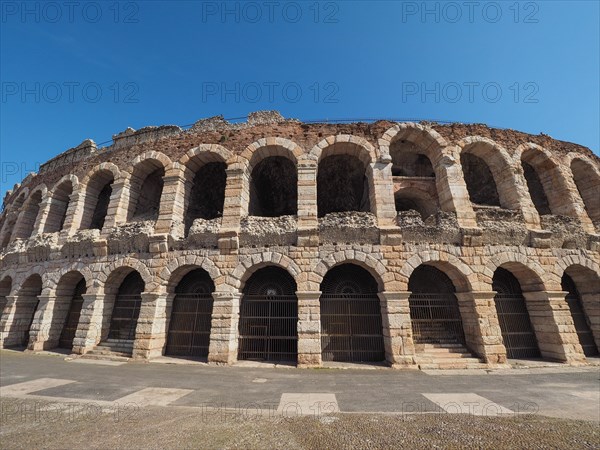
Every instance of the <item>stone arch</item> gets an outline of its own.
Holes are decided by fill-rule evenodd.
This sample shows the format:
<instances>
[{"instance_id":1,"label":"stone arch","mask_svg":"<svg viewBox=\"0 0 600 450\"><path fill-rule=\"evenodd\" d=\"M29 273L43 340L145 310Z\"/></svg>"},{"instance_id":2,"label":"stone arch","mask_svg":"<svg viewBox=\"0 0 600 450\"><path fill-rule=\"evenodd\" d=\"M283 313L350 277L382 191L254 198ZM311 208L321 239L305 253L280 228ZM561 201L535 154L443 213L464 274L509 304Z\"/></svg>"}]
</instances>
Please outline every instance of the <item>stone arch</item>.
<instances>
[{"instance_id":1,"label":"stone arch","mask_svg":"<svg viewBox=\"0 0 600 450\"><path fill-rule=\"evenodd\" d=\"M227 171L230 166L227 161L232 157L232 153L226 148L216 144L201 144L186 153L169 173L176 172L183 180L184 185L182 190L183 200L182 220L185 222L183 233L187 235L195 219L213 220L223 216L225 204L225 192L227 180Z\"/></svg>"},{"instance_id":2,"label":"stone arch","mask_svg":"<svg viewBox=\"0 0 600 450\"><path fill-rule=\"evenodd\" d=\"M3 314L3 311L7 304L7 296L10 296L14 286L13 282L14 278L14 274L10 274L6 272L2 276L0 280L0 318Z\"/></svg>"},{"instance_id":3,"label":"stone arch","mask_svg":"<svg viewBox=\"0 0 600 450\"><path fill-rule=\"evenodd\" d=\"M560 169L560 164L549 151L538 145L531 143L527 143L518 146L514 157L515 161L521 164L531 200L540 215L546 213L578 216L573 209L573 202L563 174Z\"/></svg>"},{"instance_id":4,"label":"stone arch","mask_svg":"<svg viewBox=\"0 0 600 450\"><path fill-rule=\"evenodd\" d=\"M45 295L56 296L59 282L64 276L70 273L79 273L85 280L88 291L96 284L94 273L87 264L78 261L66 265L55 271L48 272L45 280L44 293Z\"/></svg>"},{"instance_id":5,"label":"stone arch","mask_svg":"<svg viewBox=\"0 0 600 450\"><path fill-rule=\"evenodd\" d=\"M210 258L197 255L183 255L169 260L166 265L161 271L159 277L160 284L159 288L161 292L165 292L172 293L173 290L185 275L194 269L201 268L207 272L216 286L220 285L223 280L219 269Z\"/></svg>"},{"instance_id":6,"label":"stone arch","mask_svg":"<svg viewBox=\"0 0 600 450\"><path fill-rule=\"evenodd\" d=\"M50 194L49 204L43 227L43 233L52 233L61 231L64 228L73 193L77 191L79 182L77 176L72 174L69 174L64 176L55 183Z\"/></svg>"},{"instance_id":7,"label":"stone arch","mask_svg":"<svg viewBox=\"0 0 600 450\"><path fill-rule=\"evenodd\" d=\"M304 153L304 149L294 142L286 138L274 137L269 137L260 139L247 146L239 157L248 165L247 169L249 174L253 167L263 159L272 156L281 156L290 159L296 166L298 161Z\"/></svg>"},{"instance_id":8,"label":"stone arch","mask_svg":"<svg viewBox=\"0 0 600 450\"><path fill-rule=\"evenodd\" d=\"M142 154L136 157L128 169L129 179L129 196L126 217L127 222L137 219L152 220L156 220L159 215L160 203L163 190L164 178L167 168L172 167L172 161L167 156L160 152L151 151Z\"/></svg>"},{"instance_id":9,"label":"stone arch","mask_svg":"<svg viewBox=\"0 0 600 450\"><path fill-rule=\"evenodd\" d=\"M596 226L600 226L600 200L597 198L600 191L600 170L597 165L593 162L591 158L581 154L572 152L567 155L566 161L571 171L572 178L576 188L583 203L584 208L588 216Z\"/></svg>"},{"instance_id":10,"label":"stone arch","mask_svg":"<svg viewBox=\"0 0 600 450\"><path fill-rule=\"evenodd\" d=\"M80 218L80 228L85 229L94 228L101 229L106 221L113 192L113 186L119 182L125 182L128 178L127 172L121 172L115 164L108 162L103 162L88 172L79 185L80 202L77 213Z\"/></svg>"},{"instance_id":11,"label":"stone arch","mask_svg":"<svg viewBox=\"0 0 600 450\"><path fill-rule=\"evenodd\" d=\"M201 144L191 149L184 155L180 158L179 163L180 167L187 167L195 161L197 161L200 166L209 162L228 162L233 155L231 151L221 145L215 144ZM188 167L193 170L195 167ZM196 169L200 167L196 167Z\"/></svg>"},{"instance_id":12,"label":"stone arch","mask_svg":"<svg viewBox=\"0 0 600 450\"><path fill-rule=\"evenodd\" d=\"M31 190L29 196L23 205L22 209L16 222L13 234L14 238L19 239L27 239L34 235L38 229L41 216L41 211L42 201L46 198L48 191L46 185L42 183Z\"/></svg>"},{"instance_id":13,"label":"stone arch","mask_svg":"<svg viewBox=\"0 0 600 450\"><path fill-rule=\"evenodd\" d=\"M600 280L600 263L580 254L569 255L564 256L558 259L552 271L553 278L553 282L560 286L560 279L564 273L566 273L569 268L581 268L582 270L589 271L588 273L593 273ZM573 280L577 283L577 278Z\"/></svg>"},{"instance_id":14,"label":"stone arch","mask_svg":"<svg viewBox=\"0 0 600 450\"><path fill-rule=\"evenodd\" d=\"M354 156L361 160L367 166L378 160L378 155L374 146L364 138L358 137L352 135L340 134L341 135L330 136L322 140L311 149L309 153L309 157L319 162L326 156L338 155L342 154L347 155Z\"/></svg>"},{"instance_id":15,"label":"stone arch","mask_svg":"<svg viewBox=\"0 0 600 450\"><path fill-rule=\"evenodd\" d=\"M484 271L485 283L489 283L489 289L491 291L492 279L497 268L503 268L511 272L518 280L524 292L543 292L547 290L547 284L551 283L546 273L540 264L532 260L528 257L520 253L504 252L492 256L486 265ZM559 290L559 286L552 286L554 290Z\"/></svg>"},{"instance_id":16,"label":"stone arch","mask_svg":"<svg viewBox=\"0 0 600 450\"><path fill-rule=\"evenodd\" d=\"M277 252L266 252L261 254L249 255L241 258L242 260L238 265L226 279L226 284L233 290L242 291L246 282L250 277L254 273L261 268L269 266L274 266L282 268L288 272L294 279L297 285L300 284L298 280L301 270L294 260L288 256ZM216 290L220 291L220 286L216 285ZM222 288L227 289L224 285Z\"/></svg>"},{"instance_id":17,"label":"stone arch","mask_svg":"<svg viewBox=\"0 0 600 450\"><path fill-rule=\"evenodd\" d=\"M461 140L457 144L461 166L464 161L464 155L469 154L473 155L483 161L491 173L498 197L499 206L508 209L517 210L521 210L522 186L519 187L515 178L513 161L506 149L490 139L478 136L471 136ZM465 174L465 169L463 166L463 176L466 182L469 174ZM469 184L467 181L467 189L469 189Z\"/></svg>"},{"instance_id":18,"label":"stone arch","mask_svg":"<svg viewBox=\"0 0 600 450\"><path fill-rule=\"evenodd\" d=\"M391 162L390 146L397 140L402 139L414 144L423 151L435 167L438 161L445 156L452 156L445 150L448 146L448 142L436 131L430 127L409 122L407 123L399 123L388 129L378 141L381 158L387 162Z\"/></svg>"},{"instance_id":19,"label":"stone arch","mask_svg":"<svg viewBox=\"0 0 600 450\"><path fill-rule=\"evenodd\" d=\"M321 282L328 271L334 267L343 264L353 264L361 267L369 272L376 281L380 292L384 292L386 287L385 282L388 273L384 265L379 261L369 254L363 252L358 250L349 250L347 251L341 251L333 252L321 259L310 271L314 276L310 279L316 286L320 286Z\"/></svg>"},{"instance_id":20,"label":"stone arch","mask_svg":"<svg viewBox=\"0 0 600 450\"><path fill-rule=\"evenodd\" d=\"M100 271L96 276L97 281L98 279L100 293L107 293L107 287L111 290L116 287L117 288L127 275L136 270L142 278L145 284L145 292L155 292L159 286L147 265L143 262L137 259L129 257L123 257L103 266Z\"/></svg>"},{"instance_id":21,"label":"stone arch","mask_svg":"<svg viewBox=\"0 0 600 450\"><path fill-rule=\"evenodd\" d=\"M422 265L429 265L438 269L448 276L454 285L457 293L469 292L474 291L479 284L478 276L471 268L456 256L444 252L436 251L427 251L414 255L405 262L400 271L401 276L406 280L405 289L408 289L408 281L416 268Z\"/></svg>"}]
</instances>

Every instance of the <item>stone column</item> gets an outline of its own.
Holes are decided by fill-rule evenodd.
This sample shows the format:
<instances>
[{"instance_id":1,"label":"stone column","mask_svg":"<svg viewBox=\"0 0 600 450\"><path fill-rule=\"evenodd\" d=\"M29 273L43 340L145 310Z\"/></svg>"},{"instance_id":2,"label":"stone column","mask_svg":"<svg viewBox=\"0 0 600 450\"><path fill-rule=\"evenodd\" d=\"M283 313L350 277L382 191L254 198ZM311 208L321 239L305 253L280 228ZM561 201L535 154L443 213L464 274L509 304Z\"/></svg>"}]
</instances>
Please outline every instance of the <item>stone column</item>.
<instances>
[{"instance_id":1,"label":"stone column","mask_svg":"<svg viewBox=\"0 0 600 450\"><path fill-rule=\"evenodd\" d=\"M408 300L410 296L410 292L383 292L378 294L380 299L384 342L386 357L386 361L393 367L410 367L415 365L414 357L415 353L415 348L413 340L409 305Z\"/></svg>"},{"instance_id":2,"label":"stone column","mask_svg":"<svg viewBox=\"0 0 600 450\"><path fill-rule=\"evenodd\" d=\"M238 331L239 313L241 294L232 292L215 292L212 294L214 299L211 326L211 331L208 361L212 363L221 364L231 364L237 360L238 340Z\"/></svg>"},{"instance_id":3,"label":"stone column","mask_svg":"<svg viewBox=\"0 0 600 450\"><path fill-rule=\"evenodd\" d=\"M91 350L100 342L102 335L102 330L104 311L105 308L104 295L95 293L97 294L82 294L84 300L81 311L79 322L73 344L72 352L78 354L84 354Z\"/></svg>"},{"instance_id":4,"label":"stone column","mask_svg":"<svg viewBox=\"0 0 600 450\"><path fill-rule=\"evenodd\" d=\"M83 216L85 214L85 210L87 195L86 191L80 183L77 190L71 194L64 225L63 226L63 231L67 236L71 236L80 229Z\"/></svg>"},{"instance_id":5,"label":"stone column","mask_svg":"<svg viewBox=\"0 0 600 450\"><path fill-rule=\"evenodd\" d=\"M584 312L588 319L594 340L598 349L600 349L600 302L598 298L598 292L580 292L580 299Z\"/></svg>"},{"instance_id":6,"label":"stone column","mask_svg":"<svg viewBox=\"0 0 600 450\"><path fill-rule=\"evenodd\" d=\"M298 367L320 367L322 363L321 338L320 305L320 291L298 291L296 294L298 301L298 321L297 325L298 339L298 352L297 363Z\"/></svg>"},{"instance_id":7,"label":"stone column","mask_svg":"<svg viewBox=\"0 0 600 450\"><path fill-rule=\"evenodd\" d=\"M573 364L582 363L585 359L565 297L568 293L560 291L536 291L523 293L541 354L545 358Z\"/></svg>"},{"instance_id":8,"label":"stone column","mask_svg":"<svg viewBox=\"0 0 600 450\"><path fill-rule=\"evenodd\" d=\"M183 238L185 233L184 226L186 187L186 178L193 177L192 173L185 169L175 168L168 171L163 178L164 184L160 205L159 216L155 226L155 234L169 234L172 230L175 237Z\"/></svg>"},{"instance_id":9,"label":"stone column","mask_svg":"<svg viewBox=\"0 0 600 450\"><path fill-rule=\"evenodd\" d=\"M436 187L438 194L438 200L442 211L453 212L457 213L457 219L458 223L461 228L478 228L475 211L473 210L461 167L453 158L447 157L442 157L436 162L432 162L436 168Z\"/></svg>"},{"instance_id":10,"label":"stone column","mask_svg":"<svg viewBox=\"0 0 600 450\"><path fill-rule=\"evenodd\" d=\"M20 345L22 338L22 333L20 319L18 316L17 307L18 295L8 295L6 297L7 303L3 311L0 321L0 348L6 348L12 346Z\"/></svg>"},{"instance_id":11,"label":"stone column","mask_svg":"<svg viewBox=\"0 0 600 450\"><path fill-rule=\"evenodd\" d=\"M221 228L219 232L218 243L220 249L230 253L236 253L239 246L239 239L238 235L240 228L241 216L248 213L249 195L249 187L248 176L242 167L231 167L226 170L227 175L225 193L224 207Z\"/></svg>"},{"instance_id":12,"label":"stone column","mask_svg":"<svg viewBox=\"0 0 600 450\"><path fill-rule=\"evenodd\" d=\"M42 295L38 296L39 302L34 315L29 332L28 350L39 351L52 348L57 346L60 335L55 336L53 332L51 337L52 328L53 316L56 299L53 296Z\"/></svg>"},{"instance_id":13,"label":"stone column","mask_svg":"<svg viewBox=\"0 0 600 450\"><path fill-rule=\"evenodd\" d=\"M473 291L471 292L455 293L458 301L467 347L474 352L488 364L506 364L506 349L504 345L494 300L495 291Z\"/></svg>"},{"instance_id":14,"label":"stone column","mask_svg":"<svg viewBox=\"0 0 600 450\"><path fill-rule=\"evenodd\" d=\"M317 182L317 166L315 161L309 160L300 160L298 164L298 246L305 246L318 245L318 235Z\"/></svg>"},{"instance_id":15,"label":"stone column","mask_svg":"<svg viewBox=\"0 0 600 450\"><path fill-rule=\"evenodd\" d=\"M370 198L371 208L377 218L377 222L380 227L388 227L395 225L396 213L396 203L394 199L394 182L392 178L392 162L390 161L372 163L368 169L370 172L371 184L370 188L371 192Z\"/></svg>"},{"instance_id":16,"label":"stone column","mask_svg":"<svg viewBox=\"0 0 600 450\"><path fill-rule=\"evenodd\" d=\"M109 230L125 222L126 221L127 205L129 201L129 183L125 180L112 183L112 191L108 208L102 232L102 234L107 234Z\"/></svg>"},{"instance_id":17,"label":"stone column","mask_svg":"<svg viewBox=\"0 0 600 450\"><path fill-rule=\"evenodd\" d=\"M52 200L52 196L49 190L40 203L39 210L35 224L31 235L32 237L43 233L47 221L49 217Z\"/></svg>"},{"instance_id":18,"label":"stone column","mask_svg":"<svg viewBox=\"0 0 600 450\"><path fill-rule=\"evenodd\" d=\"M167 299L170 295L172 303L173 294L147 292L141 293L142 301L136 331L132 357L138 359L146 359L161 356L166 340L166 321Z\"/></svg>"}]
</instances>

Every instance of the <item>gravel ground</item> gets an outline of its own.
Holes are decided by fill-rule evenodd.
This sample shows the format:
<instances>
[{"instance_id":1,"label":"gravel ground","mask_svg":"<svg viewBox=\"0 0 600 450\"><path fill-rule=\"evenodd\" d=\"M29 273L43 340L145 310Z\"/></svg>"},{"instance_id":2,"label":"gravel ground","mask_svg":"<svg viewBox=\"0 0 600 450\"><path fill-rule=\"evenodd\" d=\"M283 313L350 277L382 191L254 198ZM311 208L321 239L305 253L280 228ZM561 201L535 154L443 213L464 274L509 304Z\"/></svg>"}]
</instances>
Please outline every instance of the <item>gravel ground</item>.
<instances>
[{"instance_id":1,"label":"gravel ground","mask_svg":"<svg viewBox=\"0 0 600 450\"><path fill-rule=\"evenodd\" d=\"M242 449L289 448L307 449L368 448L558 448L600 448L600 428L597 423L547 418L540 416L524 415L499 418L441 414L407 415L361 414L337 414L314 417L283 418L277 415L239 414L173 407L147 407L138 411L109 409L102 411L95 409L82 410L82 405L5 398L0 400L1 414L0 449L25 448L96 448L100 449L133 448L155 449L166 448L234 448Z\"/></svg>"}]
</instances>

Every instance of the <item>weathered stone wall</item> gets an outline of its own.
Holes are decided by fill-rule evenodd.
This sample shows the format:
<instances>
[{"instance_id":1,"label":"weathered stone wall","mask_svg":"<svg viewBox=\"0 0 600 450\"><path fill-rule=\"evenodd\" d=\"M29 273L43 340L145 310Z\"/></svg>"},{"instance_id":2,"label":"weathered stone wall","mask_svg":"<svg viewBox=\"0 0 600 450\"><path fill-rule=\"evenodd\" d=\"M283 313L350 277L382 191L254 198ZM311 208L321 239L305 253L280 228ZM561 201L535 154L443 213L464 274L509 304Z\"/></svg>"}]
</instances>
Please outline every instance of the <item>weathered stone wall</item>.
<instances>
[{"instance_id":1,"label":"weathered stone wall","mask_svg":"<svg viewBox=\"0 0 600 450\"><path fill-rule=\"evenodd\" d=\"M240 293L250 274L267 265L283 266L295 279L298 291L298 361L301 366L321 364L319 304L320 282L330 268L347 262L366 268L379 283L386 358L391 365L410 365L416 363L408 302L408 281L413 271L422 264L433 265L449 276L455 287L469 348L489 365L506 361L495 308L492 279L495 269L502 266L515 275L521 284L543 357L577 364L585 359L561 287L561 276L569 270L586 305L600 295L600 240L597 216L599 198L585 186L600 186L600 162L590 150L577 145L509 130L495 130L482 125L449 125L378 122L371 124L305 124L270 113L256 113L244 124L229 124L221 118L204 119L185 132L173 126L128 130L114 137L115 145L100 150L84 144L50 161L45 169L27 179L5 198L5 209L0 218L0 280L3 308L0 329L3 346L18 344L32 304L38 301L28 340L30 349L41 349L55 344L57 323L65 314L52 313L65 298L63 285L77 272L86 280L87 289L73 350L79 354L89 351L104 337L118 283L135 269L146 282L134 348L134 357L156 357L164 352L174 286L190 269L204 268L215 284L209 361L231 363L236 359ZM297 169L297 214L278 217L253 217L250 213L253 168L272 156L289 159ZM345 212L334 212L319 218L318 170L320 162L330 157L349 157L364 167L364 194L366 200ZM214 218L188 218L188 209L203 197L194 190L196 172L212 162L226 180L222 211ZM461 154L474 154L486 164L496 186L500 208L472 204L461 165ZM430 160L435 176L393 176L390 149L407 147ZM138 203L153 204L142 192L143 177L160 169L165 171L157 216L133 218ZM108 210L101 230L80 229L91 222L99 188L98 179L112 179ZM523 162L534 168L539 179L535 195L546 194L551 215L535 208L523 171ZM396 212L397 198L413 200L420 210ZM600 321L594 316L589 320L597 343L600 339ZM41 277L42 294L32 294L32 275ZM66 209L64 181L71 185ZM588 315L597 313L597 307L587 306ZM53 328L52 340L45 330Z\"/></svg>"}]
</instances>

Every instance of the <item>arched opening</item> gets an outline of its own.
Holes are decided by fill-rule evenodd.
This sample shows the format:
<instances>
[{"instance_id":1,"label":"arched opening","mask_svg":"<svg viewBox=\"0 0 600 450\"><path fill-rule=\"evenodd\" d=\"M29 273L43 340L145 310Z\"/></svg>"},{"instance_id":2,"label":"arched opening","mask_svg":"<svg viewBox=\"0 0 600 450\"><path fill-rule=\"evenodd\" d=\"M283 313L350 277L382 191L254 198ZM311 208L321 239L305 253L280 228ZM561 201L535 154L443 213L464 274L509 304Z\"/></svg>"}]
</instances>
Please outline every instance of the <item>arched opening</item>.
<instances>
[{"instance_id":1,"label":"arched opening","mask_svg":"<svg viewBox=\"0 0 600 450\"><path fill-rule=\"evenodd\" d=\"M415 177L435 177L435 172L429 157L425 155L419 147L413 143L402 139L398 139L391 144L389 152L392 159L392 176Z\"/></svg>"},{"instance_id":2,"label":"arched opening","mask_svg":"<svg viewBox=\"0 0 600 450\"><path fill-rule=\"evenodd\" d=\"M593 333L593 325L591 320L593 316L588 309L597 312L600 308L598 304L598 283L597 279L595 288L593 279L596 275L587 270L580 267L570 267L563 275L561 281L561 287L563 291L567 292L566 299L572 317L579 341L585 356L597 356L599 352L597 343ZM580 294L575 278L582 287L583 291ZM568 272L572 273L573 278Z\"/></svg>"},{"instance_id":3,"label":"arched opening","mask_svg":"<svg viewBox=\"0 0 600 450\"><path fill-rule=\"evenodd\" d=\"M226 164L221 161L213 161L200 165L199 161L194 160L190 167L195 173L189 194L185 217L185 234L187 235L195 219L199 219L210 220L222 217L224 208L226 180Z\"/></svg>"},{"instance_id":4,"label":"arched opening","mask_svg":"<svg viewBox=\"0 0 600 450\"><path fill-rule=\"evenodd\" d=\"M23 212L19 216L14 233L15 238L28 239L33 233L37 218L39 213L40 205L42 198L42 192L39 190L33 193L25 204Z\"/></svg>"},{"instance_id":5,"label":"arched opening","mask_svg":"<svg viewBox=\"0 0 600 450\"><path fill-rule=\"evenodd\" d=\"M165 355L196 357L204 357L208 356L213 305L214 284L208 273L202 269L195 269L186 274L175 288L175 295L170 316Z\"/></svg>"},{"instance_id":6,"label":"arched opening","mask_svg":"<svg viewBox=\"0 0 600 450\"><path fill-rule=\"evenodd\" d=\"M455 286L449 277L443 272L435 267L427 265L420 265L413 272L409 280L408 288L411 293L409 299L409 304L414 344L423 346L430 344L437 345L466 345L465 336L458 301L455 295Z\"/></svg>"},{"instance_id":7,"label":"arched opening","mask_svg":"<svg viewBox=\"0 0 600 450\"><path fill-rule=\"evenodd\" d=\"M82 295L86 293L87 288L85 278L78 272L70 272L62 277L57 286L55 305L53 313L48 342L50 348L56 346L61 348L71 350L78 326L84 300Z\"/></svg>"},{"instance_id":8,"label":"arched opening","mask_svg":"<svg viewBox=\"0 0 600 450\"><path fill-rule=\"evenodd\" d=\"M252 171L250 183L250 193L249 216L275 217L297 214L297 203L298 199L297 186L298 182L296 165L291 160L283 156L272 156L263 159L255 165Z\"/></svg>"},{"instance_id":9,"label":"arched opening","mask_svg":"<svg viewBox=\"0 0 600 450\"><path fill-rule=\"evenodd\" d=\"M544 187L536 170L532 165L522 160L522 167L532 202L540 215L546 215L551 214L550 205L544 189Z\"/></svg>"},{"instance_id":10,"label":"arched opening","mask_svg":"<svg viewBox=\"0 0 600 450\"><path fill-rule=\"evenodd\" d=\"M142 301L141 294L145 288L145 283L138 271L133 271L124 278L117 291L112 312L110 326L108 336L108 340L112 339L130 341L134 340Z\"/></svg>"},{"instance_id":11,"label":"arched opening","mask_svg":"<svg viewBox=\"0 0 600 450\"><path fill-rule=\"evenodd\" d=\"M367 179L365 163L355 156L340 154L334 154L323 158L319 163L317 178L317 189L318 217L322 217L329 213L354 211L359 212L370 212L369 184Z\"/></svg>"},{"instance_id":12,"label":"arched opening","mask_svg":"<svg viewBox=\"0 0 600 450\"><path fill-rule=\"evenodd\" d=\"M385 361L385 354L382 330L382 317L377 282L369 272L362 268L353 264L342 264L329 270L321 282L320 312L321 318L321 348L323 361L372 362Z\"/></svg>"},{"instance_id":13,"label":"arched opening","mask_svg":"<svg viewBox=\"0 0 600 450\"><path fill-rule=\"evenodd\" d=\"M498 192L495 180L489 167L483 159L471 153L463 152L460 157L464 178L471 202L476 205L495 206L501 206Z\"/></svg>"},{"instance_id":14,"label":"arched opening","mask_svg":"<svg viewBox=\"0 0 600 450\"><path fill-rule=\"evenodd\" d=\"M413 211L418 212L422 219L425 220L429 217L437 212L437 205L434 199L431 198L428 194L418 190L403 190L396 191L395 198L395 205L397 213Z\"/></svg>"},{"instance_id":15,"label":"arched opening","mask_svg":"<svg viewBox=\"0 0 600 450\"><path fill-rule=\"evenodd\" d=\"M272 265L258 270L249 278L244 287L240 306L238 359L243 360L278 361L297 361L297 336L298 304L296 294L296 283L292 276L284 269Z\"/></svg>"},{"instance_id":16,"label":"arched opening","mask_svg":"<svg viewBox=\"0 0 600 450\"><path fill-rule=\"evenodd\" d=\"M163 178L165 174L164 168L160 162L156 160L150 159L141 162L136 166L131 177L130 188L130 204L128 210L128 221L153 220L158 219L160 204L164 183Z\"/></svg>"},{"instance_id":17,"label":"arched opening","mask_svg":"<svg viewBox=\"0 0 600 450\"><path fill-rule=\"evenodd\" d=\"M3 278L0 284L0 316L2 316L5 308L7 304L7 296L9 296L11 292L12 286L12 280L10 276L6 276L8 277Z\"/></svg>"},{"instance_id":18,"label":"arched opening","mask_svg":"<svg viewBox=\"0 0 600 450\"><path fill-rule=\"evenodd\" d=\"M590 163L578 158L574 158L571 163L571 169L576 186L583 201L588 215L597 227L600 226L600 178Z\"/></svg>"},{"instance_id":19,"label":"arched opening","mask_svg":"<svg viewBox=\"0 0 600 450\"><path fill-rule=\"evenodd\" d=\"M39 296L42 291L42 280L39 274L35 274L28 277L20 288L16 301L13 322L8 335L12 337L6 340L12 345L19 346L25 346L28 344L31 325L39 303Z\"/></svg>"},{"instance_id":20,"label":"arched opening","mask_svg":"<svg viewBox=\"0 0 600 450\"><path fill-rule=\"evenodd\" d=\"M61 231L64 225L71 196L73 192L73 186L71 180L66 180L55 188L51 195L51 201L49 210L44 227L44 233L52 233Z\"/></svg>"},{"instance_id":21,"label":"arched opening","mask_svg":"<svg viewBox=\"0 0 600 450\"><path fill-rule=\"evenodd\" d=\"M114 181L113 173L108 170L101 170L92 176L89 181L87 188L81 226L82 229L102 229L107 214L112 192L112 184Z\"/></svg>"},{"instance_id":22,"label":"arched opening","mask_svg":"<svg viewBox=\"0 0 600 450\"><path fill-rule=\"evenodd\" d=\"M535 358L540 357L540 349L534 332L521 285L516 277L509 271L499 266L493 274L492 287L496 292L494 300L504 345L506 349L508 358Z\"/></svg>"},{"instance_id":23,"label":"arched opening","mask_svg":"<svg viewBox=\"0 0 600 450\"><path fill-rule=\"evenodd\" d=\"M3 249L7 247L9 245L16 222L17 217L13 217L6 222L5 229L5 233L3 237L1 246Z\"/></svg>"}]
</instances>

